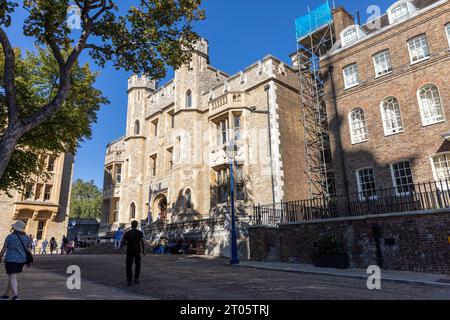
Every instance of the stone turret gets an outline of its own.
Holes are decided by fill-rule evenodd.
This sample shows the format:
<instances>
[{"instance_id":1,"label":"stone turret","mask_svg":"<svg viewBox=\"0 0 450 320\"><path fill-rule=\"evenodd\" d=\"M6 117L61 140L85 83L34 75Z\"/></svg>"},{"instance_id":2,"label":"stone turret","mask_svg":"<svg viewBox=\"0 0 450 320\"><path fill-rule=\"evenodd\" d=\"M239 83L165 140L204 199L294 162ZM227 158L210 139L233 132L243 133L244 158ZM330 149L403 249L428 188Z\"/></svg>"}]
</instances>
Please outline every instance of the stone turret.
<instances>
[{"instance_id":1,"label":"stone turret","mask_svg":"<svg viewBox=\"0 0 450 320\"><path fill-rule=\"evenodd\" d=\"M146 75L139 76L135 74L128 79L128 92L135 89L145 89L151 92L154 92L157 88L157 84L156 80L149 79Z\"/></svg>"},{"instance_id":2,"label":"stone turret","mask_svg":"<svg viewBox=\"0 0 450 320\"><path fill-rule=\"evenodd\" d=\"M200 38L196 43L194 46L194 50L195 50L197 54L201 54L207 57L209 56L209 44L207 40L203 38Z\"/></svg>"}]
</instances>

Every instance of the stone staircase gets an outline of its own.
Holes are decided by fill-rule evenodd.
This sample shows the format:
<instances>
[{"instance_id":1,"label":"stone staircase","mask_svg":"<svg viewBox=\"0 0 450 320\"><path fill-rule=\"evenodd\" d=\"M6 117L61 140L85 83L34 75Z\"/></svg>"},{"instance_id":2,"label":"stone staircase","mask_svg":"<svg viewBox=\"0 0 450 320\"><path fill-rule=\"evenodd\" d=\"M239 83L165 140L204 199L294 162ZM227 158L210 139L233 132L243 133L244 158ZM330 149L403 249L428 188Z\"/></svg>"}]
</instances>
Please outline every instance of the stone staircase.
<instances>
[{"instance_id":1,"label":"stone staircase","mask_svg":"<svg viewBox=\"0 0 450 320\"><path fill-rule=\"evenodd\" d=\"M126 252L126 246L122 246L122 247L119 251L119 252L114 251L114 243L112 242L104 242L106 243L101 243L91 246L87 248L80 248L76 249L76 254L85 255L91 255L114 254L116 253L121 254L125 254ZM146 241L146 245L145 245L147 253L151 253L153 249L152 245L151 247Z\"/></svg>"}]
</instances>

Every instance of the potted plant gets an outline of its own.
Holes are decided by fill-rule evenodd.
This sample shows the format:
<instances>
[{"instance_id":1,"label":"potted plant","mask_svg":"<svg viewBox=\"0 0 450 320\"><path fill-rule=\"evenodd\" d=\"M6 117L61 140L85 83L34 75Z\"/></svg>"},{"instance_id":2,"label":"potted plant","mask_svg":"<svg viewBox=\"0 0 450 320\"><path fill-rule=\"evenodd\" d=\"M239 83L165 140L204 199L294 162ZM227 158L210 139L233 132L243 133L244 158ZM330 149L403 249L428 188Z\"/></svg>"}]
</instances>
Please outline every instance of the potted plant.
<instances>
[{"instance_id":1,"label":"potted plant","mask_svg":"<svg viewBox=\"0 0 450 320\"><path fill-rule=\"evenodd\" d=\"M343 252L343 245L339 242L335 236L328 236L321 239L318 244L318 252L314 254L312 258L314 266L318 267L327 268L346 269L349 267L348 256L347 254Z\"/></svg>"}]
</instances>

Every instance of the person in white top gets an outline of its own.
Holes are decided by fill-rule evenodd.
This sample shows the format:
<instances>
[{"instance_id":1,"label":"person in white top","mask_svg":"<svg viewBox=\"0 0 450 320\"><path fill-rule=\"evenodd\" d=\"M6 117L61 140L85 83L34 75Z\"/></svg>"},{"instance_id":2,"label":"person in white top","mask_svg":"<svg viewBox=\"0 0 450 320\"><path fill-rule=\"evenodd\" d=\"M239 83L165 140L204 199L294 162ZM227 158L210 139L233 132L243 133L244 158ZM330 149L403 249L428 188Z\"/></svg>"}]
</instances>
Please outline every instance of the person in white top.
<instances>
[{"instance_id":1,"label":"person in white top","mask_svg":"<svg viewBox=\"0 0 450 320\"><path fill-rule=\"evenodd\" d=\"M36 252L36 248L38 247L38 240L37 238L33 238L32 242L32 246L33 256Z\"/></svg>"}]
</instances>

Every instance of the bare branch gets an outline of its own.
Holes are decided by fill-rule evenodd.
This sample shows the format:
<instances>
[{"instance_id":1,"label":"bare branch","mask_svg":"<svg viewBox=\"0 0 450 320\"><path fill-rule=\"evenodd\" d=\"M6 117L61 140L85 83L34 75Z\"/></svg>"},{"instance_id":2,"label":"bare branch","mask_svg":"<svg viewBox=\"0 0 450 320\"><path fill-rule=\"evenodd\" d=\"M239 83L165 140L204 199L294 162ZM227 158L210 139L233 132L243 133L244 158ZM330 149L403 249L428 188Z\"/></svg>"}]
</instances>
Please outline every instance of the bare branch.
<instances>
[{"instance_id":1,"label":"bare branch","mask_svg":"<svg viewBox=\"0 0 450 320\"><path fill-rule=\"evenodd\" d=\"M5 93L7 102L8 116L8 126L15 126L19 121L19 111L17 101L17 97L15 81L15 54L8 37L2 28L0 28L0 42L3 49L5 60L4 78L5 84Z\"/></svg>"}]
</instances>

